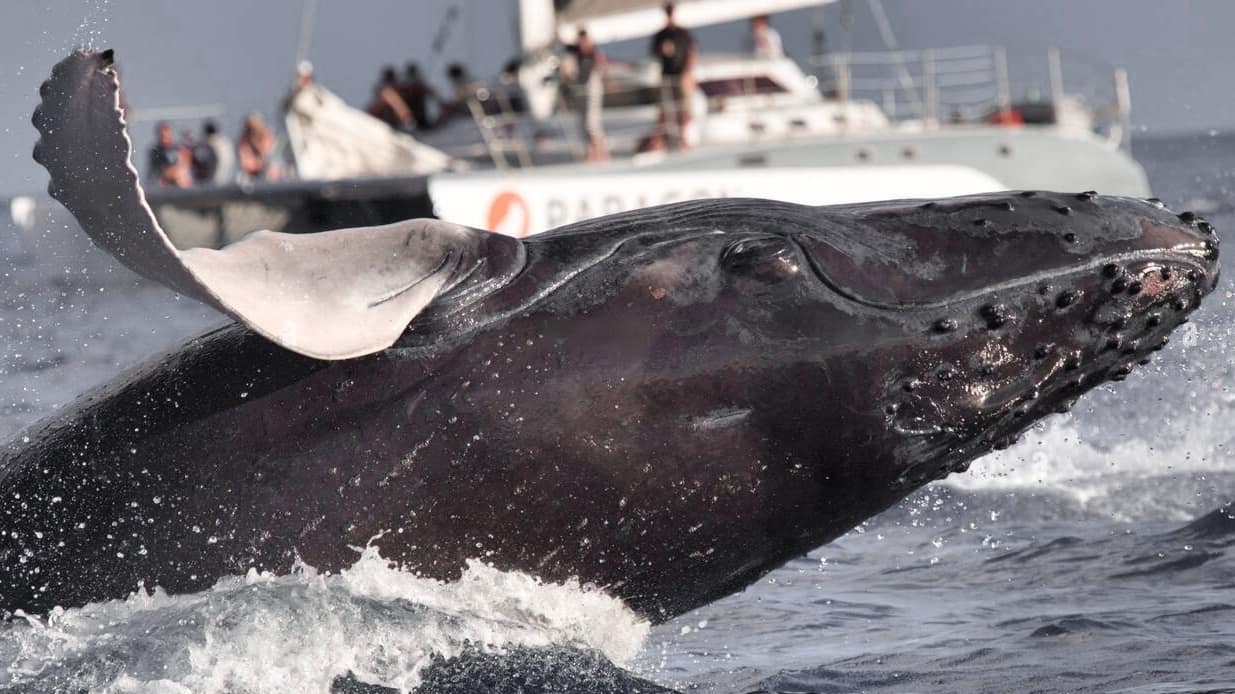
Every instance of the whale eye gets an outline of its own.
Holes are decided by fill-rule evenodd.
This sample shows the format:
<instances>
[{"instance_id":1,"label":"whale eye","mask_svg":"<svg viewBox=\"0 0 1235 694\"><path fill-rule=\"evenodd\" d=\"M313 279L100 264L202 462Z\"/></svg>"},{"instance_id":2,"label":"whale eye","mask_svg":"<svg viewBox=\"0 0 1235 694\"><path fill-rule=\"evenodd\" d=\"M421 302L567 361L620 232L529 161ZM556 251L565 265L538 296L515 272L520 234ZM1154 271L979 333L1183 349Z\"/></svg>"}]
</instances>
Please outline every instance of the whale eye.
<instances>
[{"instance_id":1,"label":"whale eye","mask_svg":"<svg viewBox=\"0 0 1235 694\"><path fill-rule=\"evenodd\" d=\"M760 236L741 239L730 244L723 250L720 259L721 266L729 272L746 276L765 282L776 282L795 276L799 270L798 254L791 241L786 238L775 236Z\"/></svg>"}]
</instances>

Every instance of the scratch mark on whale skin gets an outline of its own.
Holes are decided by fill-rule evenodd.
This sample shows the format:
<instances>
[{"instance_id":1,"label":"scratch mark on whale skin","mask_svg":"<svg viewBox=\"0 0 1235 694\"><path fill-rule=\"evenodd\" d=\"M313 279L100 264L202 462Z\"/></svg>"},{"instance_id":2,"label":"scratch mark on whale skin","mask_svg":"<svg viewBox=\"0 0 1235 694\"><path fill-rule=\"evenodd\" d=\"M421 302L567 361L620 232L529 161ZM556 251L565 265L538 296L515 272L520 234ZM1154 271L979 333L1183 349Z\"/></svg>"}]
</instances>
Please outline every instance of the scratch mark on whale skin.
<instances>
[{"instance_id":1,"label":"scratch mark on whale skin","mask_svg":"<svg viewBox=\"0 0 1235 694\"><path fill-rule=\"evenodd\" d=\"M735 409L714 410L704 415L692 419L691 426L695 431L706 431L730 428L740 424L746 420L753 411L750 409L739 408Z\"/></svg>"}]
</instances>

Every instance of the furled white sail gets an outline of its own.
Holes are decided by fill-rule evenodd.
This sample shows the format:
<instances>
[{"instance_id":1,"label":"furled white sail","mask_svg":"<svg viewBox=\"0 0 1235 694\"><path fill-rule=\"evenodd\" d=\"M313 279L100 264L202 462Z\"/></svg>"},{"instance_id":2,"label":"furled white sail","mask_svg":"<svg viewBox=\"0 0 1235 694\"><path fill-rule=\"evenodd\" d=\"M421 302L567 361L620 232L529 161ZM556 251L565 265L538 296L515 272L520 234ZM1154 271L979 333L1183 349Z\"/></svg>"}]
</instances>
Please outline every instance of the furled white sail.
<instances>
[{"instance_id":1,"label":"furled white sail","mask_svg":"<svg viewBox=\"0 0 1235 694\"><path fill-rule=\"evenodd\" d=\"M421 143L410 136L394 130L384 123L346 104L342 99L318 84L311 84L297 90L286 102L286 126L298 173L302 179L323 180L377 176L419 175L443 171L451 167L451 157L440 150Z\"/></svg>"}]
</instances>

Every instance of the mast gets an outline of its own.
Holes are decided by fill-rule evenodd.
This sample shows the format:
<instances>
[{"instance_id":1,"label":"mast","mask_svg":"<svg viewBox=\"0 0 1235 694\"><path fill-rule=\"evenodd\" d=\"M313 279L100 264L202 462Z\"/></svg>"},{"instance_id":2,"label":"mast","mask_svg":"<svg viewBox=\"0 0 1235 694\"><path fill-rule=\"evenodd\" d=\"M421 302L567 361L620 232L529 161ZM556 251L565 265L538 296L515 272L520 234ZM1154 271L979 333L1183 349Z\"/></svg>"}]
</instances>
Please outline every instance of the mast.
<instances>
[{"instance_id":1,"label":"mast","mask_svg":"<svg viewBox=\"0 0 1235 694\"><path fill-rule=\"evenodd\" d=\"M517 24L521 61L518 78L531 113L538 121L547 118L553 113L557 94L556 86L552 84L551 78L557 68L557 62L551 51L556 35L556 16L554 0L519 0Z\"/></svg>"},{"instance_id":2,"label":"mast","mask_svg":"<svg viewBox=\"0 0 1235 694\"><path fill-rule=\"evenodd\" d=\"M316 0L303 0L301 11L301 18L294 64L296 68L309 59L312 40L314 31L318 4Z\"/></svg>"},{"instance_id":3,"label":"mast","mask_svg":"<svg viewBox=\"0 0 1235 694\"><path fill-rule=\"evenodd\" d=\"M554 0L519 0L519 11L518 24L521 53L525 55L541 50L550 46L556 37L556 25L554 5Z\"/></svg>"}]
</instances>

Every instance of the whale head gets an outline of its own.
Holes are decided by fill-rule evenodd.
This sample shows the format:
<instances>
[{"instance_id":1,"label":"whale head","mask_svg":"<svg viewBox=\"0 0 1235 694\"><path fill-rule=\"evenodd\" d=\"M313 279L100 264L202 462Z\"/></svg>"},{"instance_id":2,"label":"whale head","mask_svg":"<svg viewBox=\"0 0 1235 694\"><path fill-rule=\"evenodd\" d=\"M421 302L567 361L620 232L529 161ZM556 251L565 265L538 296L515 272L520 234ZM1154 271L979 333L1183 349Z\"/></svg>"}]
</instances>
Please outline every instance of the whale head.
<instances>
[{"instance_id":1,"label":"whale head","mask_svg":"<svg viewBox=\"0 0 1235 694\"><path fill-rule=\"evenodd\" d=\"M639 425L686 455L705 461L741 458L768 468L760 483L779 490L766 512L798 552L831 539L835 532L886 507L925 483L960 470L991 449L1006 447L1037 420L1068 409L1079 396L1102 383L1122 379L1157 350L1217 282L1218 239L1209 223L1193 215L1172 213L1159 202L1079 193L1004 192L928 202L902 201L815 208L765 201L737 200L684 203L597 220L525 241L529 248L560 245L585 229L593 235L622 228L631 260L621 279L612 268L590 284L578 279L570 301L590 303L591 337L560 342L563 360L586 362L618 390L639 387L645 394L624 399L641 403Z\"/></svg>"},{"instance_id":2,"label":"whale head","mask_svg":"<svg viewBox=\"0 0 1235 694\"><path fill-rule=\"evenodd\" d=\"M731 301L725 313L738 317L755 352L774 356L805 385L825 372L815 392L821 398L849 397L844 405L850 426L868 440L880 439L888 461L871 452L862 458L895 488L912 488L960 469L988 450L1006 447L1039 418L1067 410L1082 393L1104 382L1122 380L1166 343L1169 332L1185 320L1217 282L1218 238L1210 224L1190 213L1175 214L1155 200L1026 191L979 195L933 202L907 201L812 209L802 219L778 220L775 215L723 245L716 263L733 295L759 295L756 311L743 307L750 302ZM794 407L809 412L810 388L806 388ZM854 439L851 451L868 449Z\"/></svg>"},{"instance_id":3,"label":"whale head","mask_svg":"<svg viewBox=\"0 0 1235 694\"><path fill-rule=\"evenodd\" d=\"M1216 285L1218 238L1210 224L1190 213L1174 214L1157 201L1099 196L1093 193L1069 194L1025 192L965 197L922 204L886 203L853 207L837 229L796 237L809 272L844 305L882 327L864 346L877 399L864 405L880 408L887 430L899 438L895 485L914 487L966 466L988 449L1008 447L1033 422L1051 413L1067 411L1080 394L1104 382L1121 380L1165 345L1168 336Z\"/></svg>"}]
</instances>

